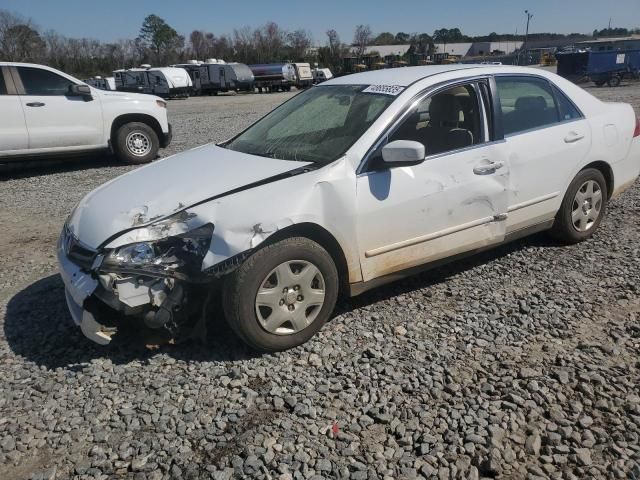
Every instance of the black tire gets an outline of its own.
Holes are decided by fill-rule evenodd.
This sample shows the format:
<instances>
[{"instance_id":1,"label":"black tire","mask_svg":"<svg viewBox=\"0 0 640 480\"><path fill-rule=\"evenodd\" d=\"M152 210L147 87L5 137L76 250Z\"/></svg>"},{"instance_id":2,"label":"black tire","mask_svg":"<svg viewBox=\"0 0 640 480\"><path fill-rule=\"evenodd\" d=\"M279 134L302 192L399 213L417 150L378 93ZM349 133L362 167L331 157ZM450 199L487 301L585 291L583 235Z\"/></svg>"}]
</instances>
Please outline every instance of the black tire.
<instances>
[{"instance_id":1,"label":"black tire","mask_svg":"<svg viewBox=\"0 0 640 480\"><path fill-rule=\"evenodd\" d=\"M597 229L605 215L608 195L607 183L602 173L596 169L591 168L580 171L571 183L565 195L560 208L557 214L551 231L553 236L565 243L572 244L578 243L590 238ZM601 201L600 207L596 218L586 231L580 231L574 222L572 216L577 204L576 197L578 190L585 185L588 181L593 181L597 183L600 189ZM597 208L597 205L592 205L592 208ZM576 208L581 208L579 204Z\"/></svg>"},{"instance_id":2,"label":"black tire","mask_svg":"<svg viewBox=\"0 0 640 480\"><path fill-rule=\"evenodd\" d=\"M250 257L236 270L225 278L223 289L223 306L226 320L239 337L252 348L264 352L275 352L289 349L305 343L319 331L329 318L334 309L338 295L339 285L338 273L334 261L327 251L317 243L302 237L293 237L276 242L259 250ZM270 272L284 263L297 260L310 263L318 269L324 281L324 301L315 317L307 327L299 331L282 335L267 331L260 322L256 309L256 298L259 290L267 280Z\"/></svg>"},{"instance_id":3,"label":"black tire","mask_svg":"<svg viewBox=\"0 0 640 480\"><path fill-rule=\"evenodd\" d=\"M137 122L132 122L123 125L118 129L113 140L113 146L116 156L120 161L131 164L143 164L148 163L157 157L157 153L160 147L159 139L154 129L145 123ZM137 149L128 141L132 135L138 135L142 142L142 146Z\"/></svg>"},{"instance_id":4,"label":"black tire","mask_svg":"<svg viewBox=\"0 0 640 480\"><path fill-rule=\"evenodd\" d=\"M596 87L601 88L599 87L605 86L603 85L607 82L603 80L599 80L594 82L596 86Z\"/></svg>"},{"instance_id":5,"label":"black tire","mask_svg":"<svg viewBox=\"0 0 640 480\"><path fill-rule=\"evenodd\" d=\"M620 85L621 81L621 80L620 76L616 75L608 79L607 83L609 87L617 87Z\"/></svg>"}]
</instances>

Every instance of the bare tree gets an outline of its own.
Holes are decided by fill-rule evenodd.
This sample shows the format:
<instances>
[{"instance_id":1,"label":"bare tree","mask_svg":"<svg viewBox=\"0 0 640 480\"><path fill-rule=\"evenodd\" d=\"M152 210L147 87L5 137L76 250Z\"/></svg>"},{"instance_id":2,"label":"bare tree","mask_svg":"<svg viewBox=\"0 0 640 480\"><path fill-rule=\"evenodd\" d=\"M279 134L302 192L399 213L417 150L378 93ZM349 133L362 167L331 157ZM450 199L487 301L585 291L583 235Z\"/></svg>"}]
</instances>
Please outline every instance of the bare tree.
<instances>
[{"instance_id":1,"label":"bare tree","mask_svg":"<svg viewBox=\"0 0 640 480\"><path fill-rule=\"evenodd\" d=\"M307 55L307 51L311 46L312 41L311 36L307 31L300 29L287 34L287 41L289 49L289 58L294 61L304 60Z\"/></svg>"},{"instance_id":2,"label":"bare tree","mask_svg":"<svg viewBox=\"0 0 640 480\"><path fill-rule=\"evenodd\" d=\"M0 54L5 60L12 61L22 60L25 61L39 61L45 56L45 43L31 21L19 16L4 10L0 10Z\"/></svg>"},{"instance_id":3,"label":"bare tree","mask_svg":"<svg viewBox=\"0 0 640 480\"><path fill-rule=\"evenodd\" d=\"M46 45L36 30L30 26L25 24L19 24L6 29L2 44L2 52L6 60L11 61L38 61L43 57L46 50Z\"/></svg>"},{"instance_id":4,"label":"bare tree","mask_svg":"<svg viewBox=\"0 0 640 480\"><path fill-rule=\"evenodd\" d=\"M195 59L205 58L210 47L209 39L206 36L210 34L205 34L205 32L198 30L193 30L189 36L190 50L191 53ZM213 34L211 34L211 39L213 38Z\"/></svg>"},{"instance_id":5,"label":"bare tree","mask_svg":"<svg viewBox=\"0 0 640 480\"><path fill-rule=\"evenodd\" d=\"M255 30L253 35L254 41L254 47L259 57L258 61L263 62L270 62L282 60L282 56L285 36L285 32L281 30L279 26L274 22L267 22L263 27Z\"/></svg>"},{"instance_id":6,"label":"bare tree","mask_svg":"<svg viewBox=\"0 0 640 480\"><path fill-rule=\"evenodd\" d=\"M246 63L251 63L253 54L253 32L249 26L242 27L244 28L234 30L234 44L238 61Z\"/></svg>"},{"instance_id":7,"label":"bare tree","mask_svg":"<svg viewBox=\"0 0 640 480\"><path fill-rule=\"evenodd\" d=\"M369 25L357 25L355 31L354 35L353 44L356 48L356 56L362 56L365 52L366 48L372 41L372 33L371 29Z\"/></svg>"}]
</instances>

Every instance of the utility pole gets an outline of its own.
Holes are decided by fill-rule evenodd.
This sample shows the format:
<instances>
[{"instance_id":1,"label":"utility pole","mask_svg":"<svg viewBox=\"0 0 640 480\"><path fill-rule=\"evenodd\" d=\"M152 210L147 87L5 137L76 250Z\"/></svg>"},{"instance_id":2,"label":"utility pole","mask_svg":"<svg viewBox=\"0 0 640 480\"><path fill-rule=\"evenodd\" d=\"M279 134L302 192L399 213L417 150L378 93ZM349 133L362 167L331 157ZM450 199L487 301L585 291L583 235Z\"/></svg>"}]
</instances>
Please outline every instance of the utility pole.
<instances>
[{"instance_id":1,"label":"utility pole","mask_svg":"<svg viewBox=\"0 0 640 480\"><path fill-rule=\"evenodd\" d=\"M525 10L525 13L527 16L526 30L523 49L525 54L525 65L528 65L528 47L527 43L528 39L528 34L530 21L533 16L534 15L528 11L530 10Z\"/></svg>"}]
</instances>

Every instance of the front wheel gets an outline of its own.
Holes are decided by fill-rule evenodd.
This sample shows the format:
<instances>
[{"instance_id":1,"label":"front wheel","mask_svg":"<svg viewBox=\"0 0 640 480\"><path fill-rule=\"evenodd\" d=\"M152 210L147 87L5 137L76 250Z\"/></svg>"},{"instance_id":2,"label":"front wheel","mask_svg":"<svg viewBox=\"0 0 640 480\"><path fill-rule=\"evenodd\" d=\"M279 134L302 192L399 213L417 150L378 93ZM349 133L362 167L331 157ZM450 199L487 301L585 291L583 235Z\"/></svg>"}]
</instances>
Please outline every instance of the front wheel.
<instances>
[{"instance_id":1,"label":"front wheel","mask_svg":"<svg viewBox=\"0 0 640 480\"><path fill-rule=\"evenodd\" d=\"M224 283L223 302L226 320L239 337L254 349L267 352L281 351L303 344L316 334L331 315L337 300L339 284L336 266L328 252L317 243L302 237L294 237L271 244L256 252L235 271L226 278Z\"/></svg>"},{"instance_id":2,"label":"front wheel","mask_svg":"<svg viewBox=\"0 0 640 480\"><path fill-rule=\"evenodd\" d=\"M608 195L606 180L598 169L584 169L574 178L567 191L556 217L552 231L555 237L567 243L577 243L587 239L593 235L604 217Z\"/></svg>"},{"instance_id":3,"label":"front wheel","mask_svg":"<svg viewBox=\"0 0 640 480\"><path fill-rule=\"evenodd\" d=\"M158 136L152 127L144 123L138 122L131 122L122 126L117 130L113 147L117 158L125 163L136 164L143 164L152 161L157 155L160 145Z\"/></svg>"}]
</instances>

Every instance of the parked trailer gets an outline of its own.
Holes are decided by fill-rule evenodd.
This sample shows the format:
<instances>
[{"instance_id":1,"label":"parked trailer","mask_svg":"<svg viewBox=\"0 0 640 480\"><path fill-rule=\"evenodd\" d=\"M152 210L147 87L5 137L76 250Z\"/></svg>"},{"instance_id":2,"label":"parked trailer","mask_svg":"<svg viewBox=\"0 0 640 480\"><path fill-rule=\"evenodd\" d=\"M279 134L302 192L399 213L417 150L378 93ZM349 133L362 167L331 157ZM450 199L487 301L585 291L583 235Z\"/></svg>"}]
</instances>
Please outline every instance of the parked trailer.
<instances>
[{"instance_id":1,"label":"parked trailer","mask_svg":"<svg viewBox=\"0 0 640 480\"><path fill-rule=\"evenodd\" d=\"M640 78L640 50L620 50L616 51L586 51L560 52L556 54L558 65L558 74L573 81L579 81L585 79L592 81L598 86L602 86L606 83L612 87L618 86L623 78Z\"/></svg>"},{"instance_id":2,"label":"parked trailer","mask_svg":"<svg viewBox=\"0 0 640 480\"><path fill-rule=\"evenodd\" d=\"M171 67L180 68L184 69L187 73L191 79L192 85L190 95L200 95L202 92L202 81L201 77L202 73L202 67L203 63L193 60L185 64L179 64L171 65Z\"/></svg>"},{"instance_id":3,"label":"parked trailer","mask_svg":"<svg viewBox=\"0 0 640 480\"><path fill-rule=\"evenodd\" d=\"M97 76L84 80L86 84L98 89L107 91L112 90L116 90L115 79L114 77L106 77Z\"/></svg>"},{"instance_id":4,"label":"parked trailer","mask_svg":"<svg viewBox=\"0 0 640 480\"><path fill-rule=\"evenodd\" d=\"M216 63L208 62L201 65L202 93L216 95L220 92L236 91L237 92L244 91L253 92L254 88L254 75L247 65L235 62L227 63L218 60Z\"/></svg>"},{"instance_id":5,"label":"parked trailer","mask_svg":"<svg viewBox=\"0 0 640 480\"><path fill-rule=\"evenodd\" d=\"M314 84L314 79L310 64L308 63L293 63L296 75L296 79L295 86L300 89L305 89L310 87Z\"/></svg>"},{"instance_id":6,"label":"parked trailer","mask_svg":"<svg viewBox=\"0 0 640 480\"><path fill-rule=\"evenodd\" d=\"M144 66L139 68L116 70L114 74L117 90L151 94L167 98L188 98L192 85L191 79L188 73L182 68L167 67L153 68Z\"/></svg>"},{"instance_id":7,"label":"parked trailer","mask_svg":"<svg viewBox=\"0 0 640 480\"><path fill-rule=\"evenodd\" d=\"M256 64L248 66L255 78L255 86L259 92L266 91L266 92L283 91L289 91L293 85L295 85L297 79L296 72L294 65L289 63L282 63L278 64Z\"/></svg>"},{"instance_id":8,"label":"parked trailer","mask_svg":"<svg viewBox=\"0 0 640 480\"><path fill-rule=\"evenodd\" d=\"M330 79L334 77L330 69L326 68L315 68L312 72L314 83L317 84L321 83Z\"/></svg>"}]
</instances>

